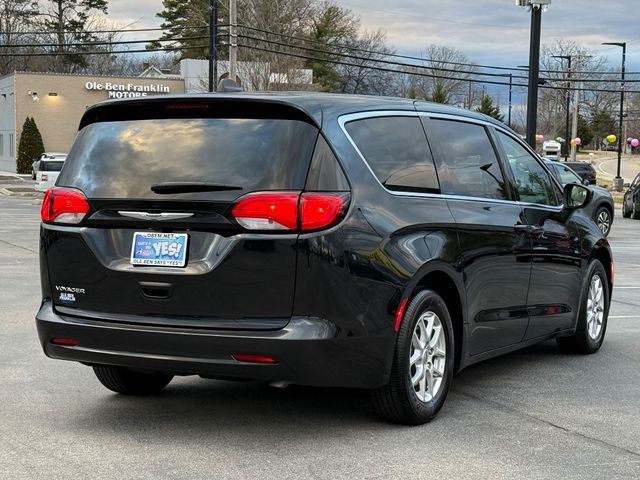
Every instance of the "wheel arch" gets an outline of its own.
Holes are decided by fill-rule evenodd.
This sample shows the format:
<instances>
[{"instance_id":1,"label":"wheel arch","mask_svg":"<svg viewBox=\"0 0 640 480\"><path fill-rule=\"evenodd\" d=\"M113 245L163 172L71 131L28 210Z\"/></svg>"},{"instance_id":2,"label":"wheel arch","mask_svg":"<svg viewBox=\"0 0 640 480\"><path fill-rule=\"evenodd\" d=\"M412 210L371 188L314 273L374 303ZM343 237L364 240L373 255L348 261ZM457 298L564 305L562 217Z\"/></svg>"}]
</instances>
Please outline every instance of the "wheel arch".
<instances>
[{"instance_id":1,"label":"wheel arch","mask_svg":"<svg viewBox=\"0 0 640 480\"><path fill-rule=\"evenodd\" d=\"M604 245L596 245L591 258L600 261L604 267L607 278L610 297L613 288L614 278L614 264L612 256L610 250Z\"/></svg>"},{"instance_id":2,"label":"wheel arch","mask_svg":"<svg viewBox=\"0 0 640 480\"><path fill-rule=\"evenodd\" d=\"M454 371L459 370L463 358L463 352L466 347L466 340L464 337L466 318L466 298L463 287L460 280L457 280L458 275L448 265L438 262L434 262L426 265L417 272L407 289L408 293L404 298L413 298L420 290L429 289L434 291L443 298L451 316L454 335L455 356Z\"/></svg>"}]
</instances>

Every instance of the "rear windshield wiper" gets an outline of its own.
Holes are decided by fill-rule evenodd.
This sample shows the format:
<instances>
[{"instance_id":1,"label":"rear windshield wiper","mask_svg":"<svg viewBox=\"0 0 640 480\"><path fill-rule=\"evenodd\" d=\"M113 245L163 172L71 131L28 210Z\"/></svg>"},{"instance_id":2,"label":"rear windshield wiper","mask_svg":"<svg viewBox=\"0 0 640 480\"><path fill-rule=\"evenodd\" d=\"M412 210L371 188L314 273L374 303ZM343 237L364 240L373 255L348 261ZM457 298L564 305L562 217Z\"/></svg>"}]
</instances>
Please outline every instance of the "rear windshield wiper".
<instances>
[{"instance_id":1,"label":"rear windshield wiper","mask_svg":"<svg viewBox=\"0 0 640 480\"><path fill-rule=\"evenodd\" d=\"M208 183L204 182L164 182L159 184L155 184L151 186L151 190L155 193L160 194L172 194L181 193L204 192L223 191L242 190L242 187L229 185Z\"/></svg>"}]
</instances>

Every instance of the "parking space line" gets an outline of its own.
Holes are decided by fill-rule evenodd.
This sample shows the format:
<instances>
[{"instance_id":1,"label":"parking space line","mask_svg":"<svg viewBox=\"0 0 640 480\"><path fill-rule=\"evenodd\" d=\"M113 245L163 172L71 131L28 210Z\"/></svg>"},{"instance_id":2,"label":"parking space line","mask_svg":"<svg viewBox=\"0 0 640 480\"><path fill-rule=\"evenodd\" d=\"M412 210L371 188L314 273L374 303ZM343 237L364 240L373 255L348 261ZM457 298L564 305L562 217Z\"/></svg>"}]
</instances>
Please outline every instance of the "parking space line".
<instances>
[{"instance_id":1,"label":"parking space line","mask_svg":"<svg viewBox=\"0 0 640 480\"><path fill-rule=\"evenodd\" d=\"M607 318L612 319L623 319L636 318L640 318L640 315L618 315L614 316L610 316Z\"/></svg>"}]
</instances>

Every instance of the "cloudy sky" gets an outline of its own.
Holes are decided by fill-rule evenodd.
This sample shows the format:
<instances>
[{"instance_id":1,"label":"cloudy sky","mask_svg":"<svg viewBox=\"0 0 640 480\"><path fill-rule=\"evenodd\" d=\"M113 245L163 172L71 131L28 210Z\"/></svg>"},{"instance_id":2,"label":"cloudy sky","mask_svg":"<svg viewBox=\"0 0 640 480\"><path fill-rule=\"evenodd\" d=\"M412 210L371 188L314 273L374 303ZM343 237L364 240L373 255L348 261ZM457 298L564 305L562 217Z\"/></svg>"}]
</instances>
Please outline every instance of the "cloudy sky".
<instances>
[{"instance_id":1,"label":"cloudy sky","mask_svg":"<svg viewBox=\"0 0 640 480\"><path fill-rule=\"evenodd\" d=\"M361 16L363 27L369 29L381 28L387 32L389 42L400 54L419 55L428 44L434 43L457 47L473 60L479 63L507 66L528 64L530 14L515 6L515 0L337 0L338 4L351 9ZM608 56L612 64L618 65L620 61L620 48L599 46L602 41L628 41L628 59L630 70L640 71L640 31L636 18L638 0L553 0L550 9L543 15L542 43L551 43L560 38L567 38ZM137 27L158 26L159 22L154 14L162 9L162 0L110 0L110 15L112 19L125 23L136 23Z\"/></svg>"}]
</instances>

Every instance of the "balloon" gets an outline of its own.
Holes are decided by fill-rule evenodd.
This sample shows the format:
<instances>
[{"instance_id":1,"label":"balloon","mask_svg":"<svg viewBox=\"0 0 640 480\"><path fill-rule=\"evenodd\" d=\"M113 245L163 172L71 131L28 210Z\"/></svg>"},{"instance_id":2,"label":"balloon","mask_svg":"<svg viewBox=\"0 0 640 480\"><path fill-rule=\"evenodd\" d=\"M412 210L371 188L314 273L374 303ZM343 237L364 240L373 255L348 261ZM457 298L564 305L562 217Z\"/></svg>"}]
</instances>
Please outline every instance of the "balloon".
<instances>
[{"instance_id":1,"label":"balloon","mask_svg":"<svg viewBox=\"0 0 640 480\"><path fill-rule=\"evenodd\" d=\"M610 143L614 143L618 140L617 139L616 135L611 134L606 137L606 140Z\"/></svg>"},{"instance_id":2,"label":"balloon","mask_svg":"<svg viewBox=\"0 0 640 480\"><path fill-rule=\"evenodd\" d=\"M536 142L539 143L543 143L544 141L544 135L536 135Z\"/></svg>"},{"instance_id":3,"label":"balloon","mask_svg":"<svg viewBox=\"0 0 640 480\"><path fill-rule=\"evenodd\" d=\"M574 146L576 145L576 141L575 139L571 139L570 144L572 145L570 146Z\"/></svg>"},{"instance_id":4,"label":"balloon","mask_svg":"<svg viewBox=\"0 0 640 480\"><path fill-rule=\"evenodd\" d=\"M573 140L573 141L575 145L579 146L580 144L581 146L581 138L577 137Z\"/></svg>"},{"instance_id":5,"label":"balloon","mask_svg":"<svg viewBox=\"0 0 640 480\"><path fill-rule=\"evenodd\" d=\"M638 147L640 144L640 140L636 139L638 138L633 138L631 141L631 146L634 148Z\"/></svg>"}]
</instances>

